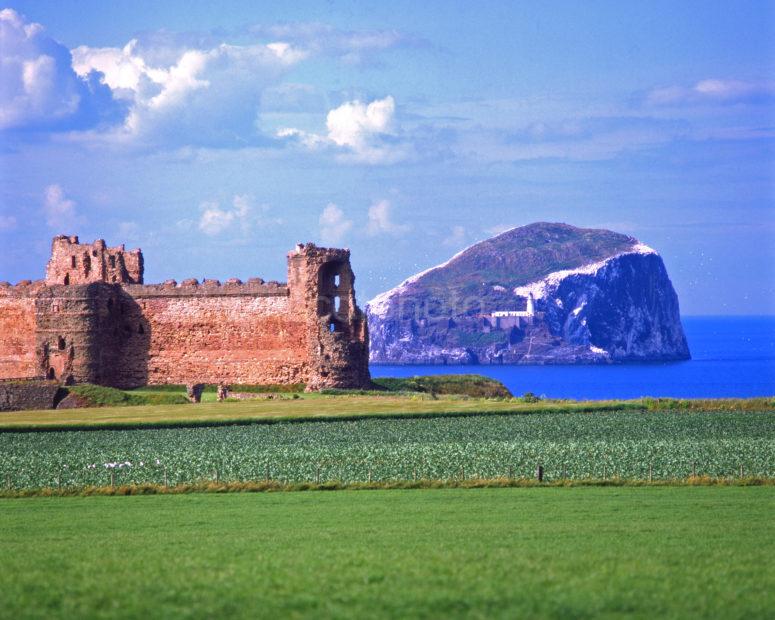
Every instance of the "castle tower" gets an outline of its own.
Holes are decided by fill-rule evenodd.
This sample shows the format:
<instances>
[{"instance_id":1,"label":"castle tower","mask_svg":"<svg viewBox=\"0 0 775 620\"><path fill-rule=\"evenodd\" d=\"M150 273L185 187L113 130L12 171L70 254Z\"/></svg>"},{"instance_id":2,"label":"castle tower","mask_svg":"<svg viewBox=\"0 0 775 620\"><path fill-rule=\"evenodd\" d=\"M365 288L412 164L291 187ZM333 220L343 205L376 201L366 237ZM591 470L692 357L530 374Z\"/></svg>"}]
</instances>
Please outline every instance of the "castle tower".
<instances>
[{"instance_id":1,"label":"castle tower","mask_svg":"<svg viewBox=\"0 0 775 620\"><path fill-rule=\"evenodd\" d=\"M115 370L116 364L117 347L120 343L119 321L121 288L103 283L93 283L85 285L62 285L48 286L37 294L35 299L36 349L37 362L41 376L67 384L83 382L110 385L110 373Z\"/></svg>"},{"instance_id":2,"label":"castle tower","mask_svg":"<svg viewBox=\"0 0 775 620\"><path fill-rule=\"evenodd\" d=\"M365 315L356 304L354 285L355 277L351 268L349 250L322 248L309 243L305 245L299 244L288 256L288 283L291 306L291 311L304 318L310 365L310 371L306 389L313 390L329 387L368 388L371 384L368 368L368 333Z\"/></svg>"},{"instance_id":3,"label":"castle tower","mask_svg":"<svg viewBox=\"0 0 775 620\"><path fill-rule=\"evenodd\" d=\"M92 244L80 244L77 236L60 235L53 238L51 257L46 268L46 284L50 286L57 285L73 285L99 282L125 284L142 284L144 266L142 252L138 249L127 251L123 244L114 248L107 247L104 240L98 239Z\"/></svg>"},{"instance_id":4,"label":"castle tower","mask_svg":"<svg viewBox=\"0 0 775 620\"><path fill-rule=\"evenodd\" d=\"M532 293L528 294L526 310L528 316L531 317L535 315L535 303L534 298Z\"/></svg>"}]
</instances>

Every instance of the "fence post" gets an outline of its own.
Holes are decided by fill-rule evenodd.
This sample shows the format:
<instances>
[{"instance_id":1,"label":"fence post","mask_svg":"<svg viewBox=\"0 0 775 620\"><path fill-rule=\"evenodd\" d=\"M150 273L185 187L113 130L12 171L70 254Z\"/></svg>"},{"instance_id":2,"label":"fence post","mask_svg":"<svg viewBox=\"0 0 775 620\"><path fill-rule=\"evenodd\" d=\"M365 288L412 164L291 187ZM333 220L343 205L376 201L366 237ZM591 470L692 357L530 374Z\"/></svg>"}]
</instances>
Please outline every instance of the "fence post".
<instances>
[{"instance_id":1,"label":"fence post","mask_svg":"<svg viewBox=\"0 0 775 620\"><path fill-rule=\"evenodd\" d=\"M740 471L739 476L741 478L743 478L744 469L742 464L740 464L739 473Z\"/></svg>"},{"instance_id":2,"label":"fence post","mask_svg":"<svg viewBox=\"0 0 775 620\"><path fill-rule=\"evenodd\" d=\"M219 473L217 469L215 469L214 472L214 479L216 483L219 483Z\"/></svg>"},{"instance_id":3,"label":"fence post","mask_svg":"<svg viewBox=\"0 0 775 620\"><path fill-rule=\"evenodd\" d=\"M11 490L12 486L11 480L11 476L10 474L6 474L6 488L9 490Z\"/></svg>"},{"instance_id":4,"label":"fence post","mask_svg":"<svg viewBox=\"0 0 775 620\"><path fill-rule=\"evenodd\" d=\"M461 466L461 479L464 480L466 479L465 469L464 466Z\"/></svg>"},{"instance_id":5,"label":"fence post","mask_svg":"<svg viewBox=\"0 0 775 620\"><path fill-rule=\"evenodd\" d=\"M510 479L514 479L514 471L513 466L509 466L508 478Z\"/></svg>"},{"instance_id":6,"label":"fence post","mask_svg":"<svg viewBox=\"0 0 775 620\"><path fill-rule=\"evenodd\" d=\"M536 478L538 482L542 482L543 481L544 473L544 469L542 465L540 464L539 463L536 469Z\"/></svg>"},{"instance_id":7,"label":"fence post","mask_svg":"<svg viewBox=\"0 0 775 620\"><path fill-rule=\"evenodd\" d=\"M653 481L653 468L652 463L649 463L648 479L650 483L651 482Z\"/></svg>"},{"instance_id":8,"label":"fence post","mask_svg":"<svg viewBox=\"0 0 775 620\"><path fill-rule=\"evenodd\" d=\"M606 480L607 478L607 465L605 462L603 465L603 480Z\"/></svg>"},{"instance_id":9,"label":"fence post","mask_svg":"<svg viewBox=\"0 0 775 620\"><path fill-rule=\"evenodd\" d=\"M696 462L693 462L692 465L692 477L696 477Z\"/></svg>"},{"instance_id":10,"label":"fence post","mask_svg":"<svg viewBox=\"0 0 775 620\"><path fill-rule=\"evenodd\" d=\"M57 488L60 489L61 489L61 472L58 472L57 477Z\"/></svg>"},{"instance_id":11,"label":"fence post","mask_svg":"<svg viewBox=\"0 0 775 620\"><path fill-rule=\"evenodd\" d=\"M110 473L111 479L111 487L114 488L115 486L115 470L113 469L112 468Z\"/></svg>"},{"instance_id":12,"label":"fence post","mask_svg":"<svg viewBox=\"0 0 775 620\"><path fill-rule=\"evenodd\" d=\"M563 463L562 474L562 478L563 480L567 479L567 471L566 473L567 464L565 463Z\"/></svg>"},{"instance_id":13,"label":"fence post","mask_svg":"<svg viewBox=\"0 0 775 620\"><path fill-rule=\"evenodd\" d=\"M320 465L317 465L316 470L316 484L320 484Z\"/></svg>"},{"instance_id":14,"label":"fence post","mask_svg":"<svg viewBox=\"0 0 775 620\"><path fill-rule=\"evenodd\" d=\"M413 481L417 482L417 471L415 467L413 470Z\"/></svg>"},{"instance_id":15,"label":"fence post","mask_svg":"<svg viewBox=\"0 0 775 620\"><path fill-rule=\"evenodd\" d=\"M368 468L367 477L368 483L371 483L372 481L372 470L370 466Z\"/></svg>"},{"instance_id":16,"label":"fence post","mask_svg":"<svg viewBox=\"0 0 775 620\"><path fill-rule=\"evenodd\" d=\"M168 479L167 468L168 467L164 466L164 487L167 488L168 486Z\"/></svg>"},{"instance_id":17,"label":"fence post","mask_svg":"<svg viewBox=\"0 0 775 620\"><path fill-rule=\"evenodd\" d=\"M270 470L268 462L265 467L265 480L268 481L270 480Z\"/></svg>"}]
</instances>

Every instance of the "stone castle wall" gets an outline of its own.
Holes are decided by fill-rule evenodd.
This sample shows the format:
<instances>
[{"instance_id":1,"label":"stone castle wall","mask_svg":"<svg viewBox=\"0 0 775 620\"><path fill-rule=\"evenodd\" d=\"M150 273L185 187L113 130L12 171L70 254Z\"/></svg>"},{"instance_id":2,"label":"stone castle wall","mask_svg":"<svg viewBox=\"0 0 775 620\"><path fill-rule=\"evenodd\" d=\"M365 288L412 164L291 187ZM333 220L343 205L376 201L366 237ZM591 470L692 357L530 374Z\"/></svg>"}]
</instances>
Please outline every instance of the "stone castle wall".
<instances>
[{"instance_id":1,"label":"stone castle wall","mask_svg":"<svg viewBox=\"0 0 775 620\"><path fill-rule=\"evenodd\" d=\"M12 287L5 283L0 283L0 378L16 378L35 377L42 374L38 367L35 351L36 341L35 296L41 287L39 282L37 286L22 284Z\"/></svg>"},{"instance_id":2,"label":"stone castle wall","mask_svg":"<svg viewBox=\"0 0 775 620\"><path fill-rule=\"evenodd\" d=\"M61 388L57 381L0 381L0 411L11 411L37 409L51 409L55 407Z\"/></svg>"},{"instance_id":3,"label":"stone castle wall","mask_svg":"<svg viewBox=\"0 0 775 620\"><path fill-rule=\"evenodd\" d=\"M288 256L289 283L266 282L257 278L244 283L234 279L226 282L190 280L143 286L142 255L139 250L128 252L122 246L109 250L101 240L89 245L78 244L77 237L58 237L53 240L46 281L16 287L0 286L0 377L44 377L65 383L84 382L123 387L170 383L223 382L235 384L306 383L309 389L369 386L368 339L364 315L356 305L349 251L298 245Z\"/></svg>"}]
</instances>

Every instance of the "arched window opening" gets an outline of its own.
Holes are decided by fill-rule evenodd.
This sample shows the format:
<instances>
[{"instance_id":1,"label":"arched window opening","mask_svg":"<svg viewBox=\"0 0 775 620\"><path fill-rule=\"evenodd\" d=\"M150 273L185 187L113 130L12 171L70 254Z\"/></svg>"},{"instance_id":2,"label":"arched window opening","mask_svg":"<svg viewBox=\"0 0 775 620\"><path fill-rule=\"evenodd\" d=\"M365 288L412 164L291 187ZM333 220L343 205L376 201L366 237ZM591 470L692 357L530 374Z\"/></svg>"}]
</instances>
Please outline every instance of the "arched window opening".
<instances>
[{"instance_id":1,"label":"arched window opening","mask_svg":"<svg viewBox=\"0 0 775 620\"><path fill-rule=\"evenodd\" d=\"M115 275L113 277L112 275L112 280L110 280L114 283L117 282L117 279Z\"/></svg>"},{"instance_id":2,"label":"arched window opening","mask_svg":"<svg viewBox=\"0 0 775 620\"><path fill-rule=\"evenodd\" d=\"M114 269L116 265L115 256L111 255L109 258L110 267Z\"/></svg>"},{"instance_id":3,"label":"arched window opening","mask_svg":"<svg viewBox=\"0 0 775 620\"><path fill-rule=\"evenodd\" d=\"M340 275L335 273L333 282L335 287L339 287L340 285Z\"/></svg>"},{"instance_id":4,"label":"arched window opening","mask_svg":"<svg viewBox=\"0 0 775 620\"><path fill-rule=\"evenodd\" d=\"M54 380L56 377L54 369L50 367L47 372L46 377L50 380Z\"/></svg>"},{"instance_id":5,"label":"arched window opening","mask_svg":"<svg viewBox=\"0 0 775 620\"><path fill-rule=\"evenodd\" d=\"M334 310L337 314L340 312L341 304L341 299L338 295L334 297Z\"/></svg>"},{"instance_id":6,"label":"arched window opening","mask_svg":"<svg viewBox=\"0 0 775 620\"><path fill-rule=\"evenodd\" d=\"M68 375L65 380L65 385L70 386L74 385L75 383L74 377L72 375Z\"/></svg>"},{"instance_id":7,"label":"arched window opening","mask_svg":"<svg viewBox=\"0 0 775 620\"><path fill-rule=\"evenodd\" d=\"M66 274L64 278L63 283L65 285L69 285L70 283L70 281L69 274Z\"/></svg>"},{"instance_id":8,"label":"arched window opening","mask_svg":"<svg viewBox=\"0 0 775 620\"><path fill-rule=\"evenodd\" d=\"M333 321L332 320L329 324L329 329L330 333L334 333L336 330L336 323Z\"/></svg>"},{"instance_id":9,"label":"arched window opening","mask_svg":"<svg viewBox=\"0 0 775 620\"><path fill-rule=\"evenodd\" d=\"M77 260L75 256L71 256L71 267L74 268L77 266Z\"/></svg>"},{"instance_id":10,"label":"arched window opening","mask_svg":"<svg viewBox=\"0 0 775 620\"><path fill-rule=\"evenodd\" d=\"M58 338L57 345L59 350L64 350L66 347L66 343L64 337L60 336Z\"/></svg>"},{"instance_id":11,"label":"arched window opening","mask_svg":"<svg viewBox=\"0 0 775 620\"><path fill-rule=\"evenodd\" d=\"M96 250L92 250L92 255L93 257L97 257L97 252Z\"/></svg>"}]
</instances>

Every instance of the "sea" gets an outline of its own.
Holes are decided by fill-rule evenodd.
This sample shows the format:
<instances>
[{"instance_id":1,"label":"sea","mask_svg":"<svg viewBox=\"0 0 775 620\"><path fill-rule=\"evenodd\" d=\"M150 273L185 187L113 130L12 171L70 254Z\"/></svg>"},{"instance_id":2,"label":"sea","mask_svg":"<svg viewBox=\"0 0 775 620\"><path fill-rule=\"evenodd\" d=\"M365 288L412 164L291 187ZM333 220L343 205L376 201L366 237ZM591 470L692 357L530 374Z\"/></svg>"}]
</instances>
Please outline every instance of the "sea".
<instances>
[{"instance_id":1,"label":"sea","mask_svg":"<svg viewBox=\"0 0 775 620\"><path fill-rule=\"evenodd\" d=\"M542 397L593 400L651 397L706 398L775 396L775 316L757 317L683 317L682 321L692 356L691 360L678 362L594 365L448 365L370 365L372 377L409 377L417 375L472 373L484 375L502 381L515 396L530 392Z\"/></svg>"}]
</instances>

